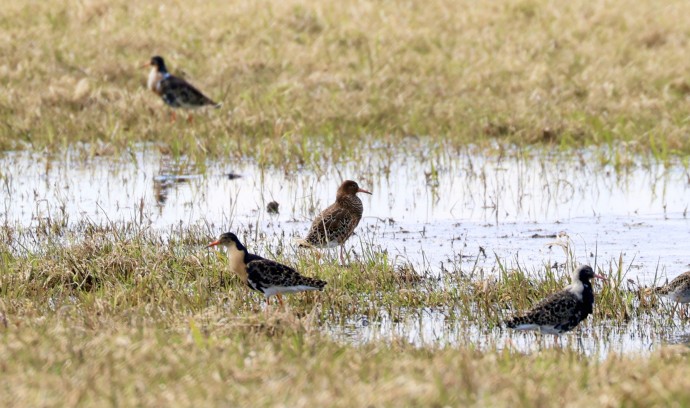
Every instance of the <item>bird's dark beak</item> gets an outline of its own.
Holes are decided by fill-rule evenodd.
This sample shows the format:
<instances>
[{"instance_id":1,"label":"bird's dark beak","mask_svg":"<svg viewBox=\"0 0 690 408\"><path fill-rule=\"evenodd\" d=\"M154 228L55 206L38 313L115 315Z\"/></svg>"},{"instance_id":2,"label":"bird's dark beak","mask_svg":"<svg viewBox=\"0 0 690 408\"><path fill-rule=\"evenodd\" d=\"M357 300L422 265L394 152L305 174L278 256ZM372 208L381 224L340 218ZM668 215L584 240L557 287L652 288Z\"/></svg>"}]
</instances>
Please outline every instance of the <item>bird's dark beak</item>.
<instances>
[{"instance_id":1,"label":"bird's dark beak","mask_svg":"<svg viewBox=\"0 0 690 408\"><path fill-rule=\"evenodd\" d=\"M360 193L364 193L372 195L372 193L368 191L361 188L359 188L357 192Z\"/></svg>"},{"instance_id":2,"label":"bird's dark beak","mask_svg":"<svg viewBox=\"0 0 690 408\"><path fill-rule=\"evenodd\" d=\"M216 246L220 244L220 240L217 240L210 243L210 244L206 246L206 248L210 248Z\"/></svg>"}]
</instances>

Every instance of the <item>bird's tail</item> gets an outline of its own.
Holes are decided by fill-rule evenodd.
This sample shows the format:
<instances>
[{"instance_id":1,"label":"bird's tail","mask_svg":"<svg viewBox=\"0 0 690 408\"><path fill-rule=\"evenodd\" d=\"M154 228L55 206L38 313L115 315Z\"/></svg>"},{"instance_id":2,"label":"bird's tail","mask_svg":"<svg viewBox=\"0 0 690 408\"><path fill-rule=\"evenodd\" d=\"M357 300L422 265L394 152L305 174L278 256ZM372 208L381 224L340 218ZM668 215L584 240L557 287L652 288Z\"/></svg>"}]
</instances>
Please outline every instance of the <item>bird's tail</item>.
<instances>
[{"instance_id":1,"label":"bird's tail","mask_svg":"<svg viewBox=\"0 0 690 408\"><path fill-rule=\"evenodd\" d=\"M513 329L524 324L528 324L529 322L526 316L517 316L512 318L505 321L504 320L505 327Z\"/></svg>"},{"instance_id":2,"label":"bird's tail","mask_svg":"<svg viewBox=\"0 0 690 408\"><path fill-rule=\"evenodd\" d=\"M314 246L305 239L301 238L295 238L294 241L300 248L314 248Z\"/></svg>"},{"instance_id":3,"label":"bird's tail","mask_svg":"<svg viewBox=\"0 0 690 408\"><path fill-rule=\"evenodd\" d=\"M209 105L217 109L221 108L223 105L223 103L221 101L220 103L216 102L210 98L205 95L202 95L202 96L204 100L204 105Z\"/></svg>"},{"instance_id":4,"label":"bird's tail","mask_svg":"<svg viewBox=\"0 0 690 408\"><path fill-rule=\"evenodd\" d=\"M307 285L319 289L317 290L322 290L326 286L327 282L315 278L305 277L304 276L305 284Z\"/></svg>"}]
</instances>

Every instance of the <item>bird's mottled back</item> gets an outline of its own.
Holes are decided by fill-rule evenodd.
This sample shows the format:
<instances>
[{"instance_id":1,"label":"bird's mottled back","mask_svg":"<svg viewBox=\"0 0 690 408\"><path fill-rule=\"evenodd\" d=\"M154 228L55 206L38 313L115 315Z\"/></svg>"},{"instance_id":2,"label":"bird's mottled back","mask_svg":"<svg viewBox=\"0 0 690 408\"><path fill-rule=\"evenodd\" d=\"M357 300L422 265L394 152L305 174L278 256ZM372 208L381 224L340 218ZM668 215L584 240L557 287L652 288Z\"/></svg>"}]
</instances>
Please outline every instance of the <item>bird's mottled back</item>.
<instances>
[{"instance_id":1,"label":"bird's mottled back","mask_svg":"<svg viewBox=\"0 0 690 408\"><path fill-rule=\"evenodd\" d=\"M532 309L521 315L509 319L505 323L508 328L523 330L538 330L545 333L558 334L571 330L593 312L594 294L590 280L594 278L604 279L602 276L596 275L591 267L587 265L583 265L574 271L571 284L564 289L552 294L535 305Z\"/></svg>"},{"instance_id":2,"label":"bird's mottled back","mask_svg":"<svg viewBox=\"0 0 690 408\"><path fill-rule=\"evenodd\" d=\"M690 303L690 271L688 271L679 275L670 282L663 286L654 288L653 292L660 296L663 296L680 303Z\"/></svg>"}]
</instances>

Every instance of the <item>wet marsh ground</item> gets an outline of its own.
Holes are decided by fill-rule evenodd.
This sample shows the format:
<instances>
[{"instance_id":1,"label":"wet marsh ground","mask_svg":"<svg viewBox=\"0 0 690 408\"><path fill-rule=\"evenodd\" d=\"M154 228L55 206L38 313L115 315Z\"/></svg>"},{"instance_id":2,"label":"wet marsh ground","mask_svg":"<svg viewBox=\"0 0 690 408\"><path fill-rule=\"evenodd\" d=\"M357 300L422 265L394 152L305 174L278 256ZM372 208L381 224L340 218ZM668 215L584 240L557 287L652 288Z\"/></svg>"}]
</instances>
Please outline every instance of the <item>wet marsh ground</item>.
<instances>
[{"instance_id":1,"label":"wet marsh ground","mask_svg":"<svg viewBox=\"0 0 690 408\"><path fill-rule=\"evenodd\" d=\"M632 373L662 362L675 370L685 363L689 332L687 310L645 295L642 289L675 276L686 269L688 167L679 159L661 163L652 156L637 156L627 167L617 169L594 149L555 153L523 148L497 155L472 148L446 153L449 149L427 149L431 141L406 146L413 154L390 156L372 146L367 160L291 172L250 161L196 163L193 159L162 154L156 146L143 146L119 156L88 158L73 149L57 160L41 153L11 152L0 158L4 200L1 213L2 316L5 350L19 382L21 367L34 367L48 379L47 397L31 397L35 382L21 382L9 390L15 401L25 403L103 402L157 404L184 397L196 402L269 405L332 398L341 405L357 405L354 399L332 397L338 388L332 377L318 388L292 390L313 376L328 376L338 370L364 391L372 377L386 377L370 390L387 389L387 381L410 383L411 389L368 396L363 400L391 405L398 398L445 403L510 404L509 400L479 395L495 381L509 381L505 371L517 370L543 385L544 364L589 376L615 363ZM591 263L609 279L597 288L595 314L556 344L553 337L509 332L500 322L568 283L568 273L576 263ZM228 272L225 255L204 246L221 231L234 230L251 250L286 263L329 282L324 293L289 296L285 311L247 290ZM347 247L349 264L341 266L334 251L321 258L295 247L293 239L305 233L314 214L332 201L341 173L353 175L375 194L364 198L365 217ZM468 378L451 375L440 356L472 365L488 359L495 364ZM220 358L213 381L204 381L203 370L190 374L176 371L187 364L206 364ZM359 353L379 362L345 367L336 361ZM241 390L266 386L260 380L277 383L257 402ZM171 391L144 395L135 390L151 381L160 382ZM109 383L82 382L106 365L112 374ZM414 373L426 359L429 372L446 379L422 379ZM34 355L59 340L64 348L56 355ZM110 358L83 357L93 343ZM621 398L620 384L612 384L600 392ZM547 392L529 395L524 404L537 403ZM265 207L273 200L279 204L279 214L270 214ZM103 394L102 387L125 391L120 396ZM229 380L239 384L223 391L217 387ZM132 371L146 363L149 376ZM552 392L568 392L569 386L554 386ZM509 394L528 392L523 383ZM647 395L634 395L630 401L642 402Z\"/></svg>"},{"instance_id":2,"label":"wet marsh ground","mask_svg":"<svg viewBox=\"0 0 690 408\"><path fill-rule=\"evenodd\" d=\"M419 2L215 1L154 4L120 1L50 2L13 1L0 9L0 257L0 371L3 375L1 404L9 406L202 406L554 406L611 406L690 405L688 310L643 294L642 288L659 284L689 269L690 109L688 2L623 1ZM589 263L609 279L596 287L595 314L556 344L553 337L508 332L500 322L568 283L568 272L578 263ZM236 231L250 249L329 282L324 292L288 296L285 311L245 289L228 271L224 254L203 247L222 231ZM375 194L363 197L365 216L348 246L348 265L340 266L334 253L317 254L296 250L292 239L305 233L313 216L332 202L338 184L349 177ZM196 112L194 123L168 122L169 109L144 87L146 72L136 68L156 53L165 56L170 68L225 105L219 110ZM272 201L279 203L278 215L266 211Z\"/></svg>"}]
</instances>

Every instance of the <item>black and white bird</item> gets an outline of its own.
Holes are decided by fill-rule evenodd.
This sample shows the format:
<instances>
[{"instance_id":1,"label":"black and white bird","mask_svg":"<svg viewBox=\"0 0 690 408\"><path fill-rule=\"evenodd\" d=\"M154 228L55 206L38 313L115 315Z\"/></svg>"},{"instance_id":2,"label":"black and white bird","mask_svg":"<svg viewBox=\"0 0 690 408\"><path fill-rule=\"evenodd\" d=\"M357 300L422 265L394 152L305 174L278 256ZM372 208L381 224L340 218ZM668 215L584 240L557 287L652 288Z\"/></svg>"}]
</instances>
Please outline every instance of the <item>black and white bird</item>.
<instances>
[{"instance_id":1,"label":"black and white bird","mask_svg":"<svg viewBox=\"0 0 690 408\"><path fill-rule=\"evenodd\" d=\"M582 265L573 272L572 283L562 290L552 294L538 303L528 312L510 319L505 322L506 327L517 330L534 330L549 334L560 334L572 330L589 315L593 312L594 294L590 280L594 278L605 280L603 276L595 274L592 268L587 265Z\"/></svg>"},{"instance_id":2,"label":"black and white bird","mask_svg":"<svg viewBox=\"0 0 690 408\"><path fill-rule=\"evenodd\" d=\"M276 295L281 306L283 305L281 294L305 291L321 290L325 287L326 282L313 278L306 277L299 274L295 269L272 260L266 259L258 255L250 253L234 233L228 232L223 234L216 240L210 243L207 248L218 246L225 247L228 255L230 268L232 272L238 275L240 279L252 289L261 293L266 297L267 303L270 296Z\"/></svg>"},{"instance_id":3,"label":"black and white bird","mask_svg":"<svg viewBox=\"0 0 690 408\"><path fill-rule=\"evenodd\" d=\"M222 105L213 101L192 85L183 79L175 76L169 73L166 66L163 58L159 56L155 56L143 67L151 67L147 82L147 87L162 98L167 105L173 108L194 109L209 105L218 108ZM174 110L171 115L172 120L176 120ZM191 113L188 117L188 122L192 121Z\"/></svg>"}]
</instances>

